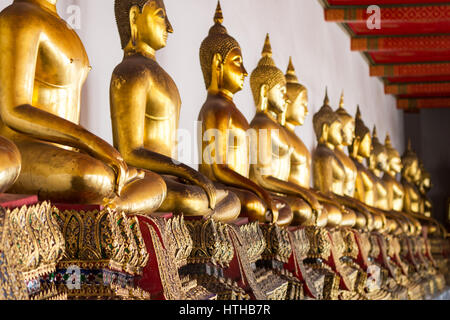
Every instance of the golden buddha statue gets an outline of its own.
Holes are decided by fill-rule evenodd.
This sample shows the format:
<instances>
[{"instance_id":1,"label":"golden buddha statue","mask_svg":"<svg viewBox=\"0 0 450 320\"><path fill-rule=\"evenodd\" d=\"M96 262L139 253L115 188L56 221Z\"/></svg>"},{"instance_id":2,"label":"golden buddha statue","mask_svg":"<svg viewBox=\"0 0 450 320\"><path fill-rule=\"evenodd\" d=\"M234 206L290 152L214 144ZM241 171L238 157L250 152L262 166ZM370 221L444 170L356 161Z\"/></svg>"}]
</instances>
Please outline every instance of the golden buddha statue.
<instances>
[{"instance_id":1,"label":"golden buddha statue","mask_svg":"<svg viewBox=\"0 0 450 320\"><path fill-rule=\"evenodd\" d=\"M215 185L210 179L186 165L176 161L177 149L176 133L178 128L181 100L177 87L173 80L156 61L154 52L166 46L168 34L173 32L162 0L133 1L129 0L115 0L115 12L124 55L122 62L116 67L112 75L110 91L111 113L114 143L128 164L133 166L162 174L167 187L167 197L158 210L166 212L182 213L187 216L207 216L223 222L233 221L240 213L240 203L236 195Z\"/></svg>"},{"instance_id":2,"label":"golden buddha statue","mask_svg":"<svg viewBox=\"0 0 450 320\"><path fill-rule=\"evenodd\" d=\"M404 200L403 207L406 212L413 213L420 213L420 194L416 187L415 183L420 176L420 172L418 159L415 153L411 147L411 142L409 139L406 150L402 157L402 164L403 166L401 174L404 193Z\"/></svg>"},{"instance_id":3,"label":"golden buddha statue","mask_svg":"<svg viewBox=\"0 0 450 320\"><path fill-rule=\"evenodd\" d=\"M358 200L355 199L356 182L358 170L352 159L343 150L353 144L355 137L355 119L344 109L344 93L342 92L338 108L335 112L342 124L342 141L340 144L336 144L334 151L337 157L341 162L344 168L345 174L343 189L340 200L347 206L354 209L357 216L355 228L371 230L373 227L373 219L372 215L364 204Z\"/></svg>"},{"instance_id":4,"label":"golden buddha statue","mask_svg":"<svg viewBox=\"0 0 450 320\"><path fill-rule=\"evenodd\" d=\"M433 206L431 201L428 197L427 194L430 190L432 187L431 176L424 166L423 162L419 159L419 168L421 173L420 175L420 179L418 179L418 183L417 186L421 195L421 201L420 210L426 217L430 217L432 216Z\"/></svg>"},{"instance_id":5,"label":"golden buddha statue","mask_svg":"<svg viewBox=\"0 0 450 320\"><path fill-rule=\"evenodd\" d=\"M387 199L388 209L396 211L401 212L403 208L403 203L404 193L402 184L396 179L396 175L402 171L402 164L401 160L400 155L396 149L392 145L389 134L387 134L385 140L385 145L388 157L387 161L388 165L382 178L385 184L387 193Z\"/></svg>"},{"instance_id":6,"label":"golden buddha statue","mask_svg":"<svg viewBox=\"0 0 450 320\"><path fill-rule=\"evenodd\" d=\"M277 68L273 60L269 36L267 35L262 53L262 57L251 75L251 83L252 91L257 110L255 116L249 126L254 130L256 138L255 150L256 150L255 162L250 165L250 177L264 188L288 203L294 214L293 225L301 225L305 224L316 225L319 218L319 225L325 222L322 213L323 208L319 201L309 189L289 180L291 167L291 157L294 148L284 127L286 111L289 101L286 90L286 79L282 71ZM328 213L328 223L332 222ZM336 225L340 223L340 216L338 221Z\"/></svg>"},{"instance_id":7,"label":"golden buddha statue","mask_svg":"<svg viewBox=\"0 0 450 320\"><path fill-rule=\"evenodd\" d=\"M0 13L0 118L0 134L12 140L20 151L22 159L21 173L9 192L24 194L37 194L40 199L58 202L108 205L129 213L150 213L157 209L165 198L166 190L165 183L158 175L129 168L118 151L101 139L79 125L81 89L90 69L88 58L82 43L77 35L56 12L56 0L16 0Z\"/></svg>"},{"instance_id":8,"label":"golden buddha statue","mask_svg":"<svg viewBox=\"0 0 450 320\"><path fill-rule=\"evenodd\" d=\"M318 145L313 155L313 175L314 187L342 205L341 209L343 217L342 221L353 221L353 223L340 223L347 226L353 226L358 229L367 229L371 230L373 226L373 220L372 215L367 209L365 205L352 197L351 195L355 187L351 185L355 183L355 169L353 163L343 151L343 147L352 141L354 134L354 122L342 107L338 112L334 112L329 105L329 99L326 91L323 107L313 116L314 130L318 140Z\"/></svg>"},{"instance_id":9,"label":"golden buddha statue","mask_svg":"<svg viewBox=\"0 0 450 320\"><path fill-rule=\"evenodd\" d=\"M358 105L355 120L355 137L352 143L349 147L349 153L357 169L357 174L355 188L355 198L366 205L366 208L369 209L373 217L374 229L381 230L387 227L386 220L386 216L380 211L375 209L376 203L375 193L376 181L374 176L368 168L363 163L364 159L370 158L372 149L372 140L369 129L365 125L362 119L360 110Z\"/></svg>"},{"instance_id":10,"label":"golden buddha statue","mask_svg":"<svg viewBox=\"0 0 450 320\"><path fill-rule=\"evenodd\" d=\"M279 117L279 121L284 127L290 144L293 148L291 155L289 181L296 184L310 192L323 205L324 209L318 219L317 226L325 226L327 222L327 216L330 215L330 217L344 215L339 224L341 226L352 226L356 224L364 224L351 210L343 208L340 203L317 190L310 188L311 166L311 155L301 139L295 132L295 127L303 125L305 118L308 114L308 107L307 109L308 99L307 90L303 85L299 83L291 57L290 59L285 77L287 82L287 94L289 101L285 115L285 117ZM333 217L329 220L333 224ZM343 209L344 213L340 210Z\"/></svg>"},{"instance_id":11,"label":"golden buddha statue","mask_svg":"<svg viewBox=\"0 0 450 320\"><path fill-rule=\"evenodd\" d=\"M384 145L380 143L377 134L376 127L374 127L372 134L372 149L371 154L369 158L368 164L369 168L375 177L375 207L384 210L389 210L388 203L387 192L387 188L384 182L381 178L383 173L387 170L387 161L388 157L387 155L387 151Z\"/></svg>"},{"instance_id":12,"label":"golden buddha statue","mask_svg":"<svg viewBox=\"0 0 450 320\"><path fill-rule=\"evenodd\" d=\"M248 122L233 102L234 94L242 90L247 72L244 67L241 49L237 41L227 33L226 28L222 25L223 19L221 8L219 3L214 17L214 23L200 47L200 61L206 88L208 92L207 98L199 114L198 119L202 124L202 138L199 142L200 163L199 170L212 180L225 186L239 197L241 204L241 216L247 217L252 221L286 224L292 220L292 212L287 204L277 201L265 190L249 178L249 153L248 132L250 128Z\"/></svg>"}]
</instances>

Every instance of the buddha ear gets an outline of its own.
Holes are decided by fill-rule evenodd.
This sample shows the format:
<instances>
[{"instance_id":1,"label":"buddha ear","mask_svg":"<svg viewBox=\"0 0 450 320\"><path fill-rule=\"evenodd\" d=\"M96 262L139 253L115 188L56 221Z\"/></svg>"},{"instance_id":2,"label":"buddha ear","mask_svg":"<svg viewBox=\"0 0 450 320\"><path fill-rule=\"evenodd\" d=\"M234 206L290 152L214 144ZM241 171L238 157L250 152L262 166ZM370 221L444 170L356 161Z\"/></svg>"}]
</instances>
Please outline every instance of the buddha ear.
<instances>
[{"instance_id":1,"label":"buddha ear","mask_svg":"<svg viewBox=\"0 0 450 320\"><path fill-rule=\"evenodd\" d=\"M260 111L264 111L267 107L267 103L269 91L269 88L267 84L262 84L260 88L259 96L259 100L257 108Z\"/></svg>"},{"instance_id":2,"label":"buddha ear","mask_svg":"<svg viewBox=\"0 0 450 320\"><path fill-rule=\"evenodd\" d=\"M223 64L223 60L221 54L219 53L215 53L213 57L213 63L212 61L213 67L214 69L218 70L220 69L222 64Z\"/></svg>"},{"instance_id":3,"label":"buddha ear","mask_svg":"<svg viewBox=\"0 0 450 320\"><path fill-rule=\"evenodd\" d=\"M260 97L266 98L268 97L268 93L269 91L268 86L267 84L263 84L262 86L261 84L260 93Z\"/></svg>"},{"instance_id":4,"label":"buddha ear","mask_svg":"<svg viewBox=\"0 0 450 320\"><path fill-rule=\"evenodd\" d=\"M327 123L323 123L322 128L322 137L324 141L327 141L328 140L329 126Z\"/></svg>"},{"instance_id":5,"label":"buddha ear","mask_svg":"<svg viewBox=\"0 0 450 320\"><path fill-rule=\"evenodd\" d=\"M222 61L222 57L220 53L215 53L212 60L211 71L211 78L210 89L217 90L221 87L222 77L222 68L223 64Z\"/></svg>"},{"instance_id":6,"label":"buddha ear","mask_svg":"<svg viewBox=\"0 0 450 320\"><path fill-rule=\"evenodd\" d=\"M140 12L140 10L138 6L137 5L133 5L130 9L129 14L129 18L131 33L131 41L134 47L136 45L137 39L137 28L136 24L138 15Z\"/></svg>"},{"instance_id":7,"label":"buddha ear","mask_svg":"<svg viewBox=\"0 0 450 320\"><path fill-rule=\"evenodd\" d=\"M353 142L352 149L353 158L354 156L355 158L358 154L359 147L361 142L361 140L359 136L355 136L355 138Z\"/></svg>"}]
</instances>

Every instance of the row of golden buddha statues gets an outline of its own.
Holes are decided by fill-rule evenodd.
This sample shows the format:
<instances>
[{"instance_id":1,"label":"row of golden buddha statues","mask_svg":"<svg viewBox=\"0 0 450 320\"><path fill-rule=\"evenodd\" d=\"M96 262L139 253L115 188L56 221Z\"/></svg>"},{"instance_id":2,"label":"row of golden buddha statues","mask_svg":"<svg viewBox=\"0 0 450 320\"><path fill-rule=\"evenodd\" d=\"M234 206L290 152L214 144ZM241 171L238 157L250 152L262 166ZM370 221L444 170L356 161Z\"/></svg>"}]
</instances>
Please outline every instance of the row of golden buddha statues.
<instances>
[{"instance_id":1,"label":"row of golden buddha statues","mask_svg":"<svg viewBox=\"0 0 450 320\"><path fill-rule=\"evenodd\" d=\"M436 263L430 253L430 240L422 235L436 238L438 249L446 240L446 231L432 216L432 205L426 195L431 186L430 176L410 146L401 158L387 135L384 145L365 125L359 107L355 118L345 112L343 94L337 110L332 110L327 94L323 105L312 119L318 144L312 156L295 131L308 115L308 95L306 87L299 82L291 59L285 75L275 64L268 34L265 41L260 61L249 77L257 114L249 124L233 101L234 94L242 90L247 73L239 43L227 33L219 3L214 18L214 23L200 47L200 61L208 96L199 113L203 139L198 143L201 162L198 171L175 160L177 151L176 133L180 114L181 100L176 84L156 61L155 52L166 46L168 34L173 32L162 0L115 0L115 12L124 58L113 72L110 89L110 102L114 147L79 125L81 89L91 67L83 45L77 35L56 13L56 0L16 0L0 13L0 151L1 191L16 194L35 194L40 200L55 203L99 205L115 212L152 217L155 212L171 212L186 217L202 217L222 224L231 224L243 217L262 226L273 226L298 238L293 248L309 240L309 249L297 261L308 266L303 277L311 297L333 298L329 295L317 295L310 292L332 292L325 286L337 286L340 299L424 298L424 285L444 289L446 260ZM381 269L386 284L374 290L368 289L368 278ZM249 130L269 132L266 136L255 134L255 140L248 139ZM253 227L248 227L247 234L259 234ZM253 150L263 150L255 153L256 162L249 158ZM209 137L211 130L220 134ZM314 186L310 186L311 172Z\"/></svg>"}]
</instances>

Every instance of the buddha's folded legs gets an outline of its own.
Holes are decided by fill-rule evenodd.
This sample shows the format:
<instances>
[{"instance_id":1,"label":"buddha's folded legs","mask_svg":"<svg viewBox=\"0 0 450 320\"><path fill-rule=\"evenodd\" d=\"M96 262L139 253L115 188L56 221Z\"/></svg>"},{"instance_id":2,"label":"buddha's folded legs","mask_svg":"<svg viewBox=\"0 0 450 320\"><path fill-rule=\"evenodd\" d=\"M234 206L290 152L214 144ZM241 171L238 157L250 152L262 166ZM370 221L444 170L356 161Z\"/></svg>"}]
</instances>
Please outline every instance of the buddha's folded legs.
<instances>
[{"instance_id":1,"label":"buddha's folded legs","mask_svg":"<svg viewBox=\"0 0 450 320\"><path fill-rule=\"evenodd\" d=\"M0 136L0 192L7 190L14 182L17 178L20 172L21 166L21 158L20 153L16 145L9 140Z\"/></svg>"},{"instance_id":2,"label":"buddha's folded legs","mask_svg":"<svg viewBox=\"0 0 450 320\"><path fill-rule=\"evenodd\" d=\"M118 210L122 210L128 213L139 213L144 214L153 212L158 209L166 193L166 187L162 178L158 175L150 172L146 173L144 178L135 178L127 183L124 187L119 198L114 194L115 175L112 169L102 162L84 153L64 149L55 145L34 141L21 141L17 143L22 157L22 168L19 177L10 190L12 193L29 194L37 194L41 200L49 200L56 203L103 204L107 202L115 206Z\"/></svg>"},{"instance_id":3,"label":"buddha's folded legs","mask_svg":"<svg viewBox=\"0 0 450 320\"><path fill-rule=\"evenodd\" d=\"M240 216L244 217L248 217L250 221L258 221L264 223L268 223L272 222L272 216L263 200L251 191L241 189L227 186L227 189L231 191L236 194L239 199L241 203L241 211ZM276 223L280 226L285 226L289 225L292 221L293 217L292 211L289 205L283 200L275 199L278 204L278 218Z\"/></svg>"},{"instance_id":4,"label":"buddha's folded legs","mask_svg":"<svg viewBox=\"0 0 450 320\"><path fill-rule=\"evenodd\" d=\"M172 212L180 214L182 213L187 216L211 216L213 219L224 222L229 222L233 221L239 216L240 210L240 205L239 198L233 193L216 184L217 202L215 209L213 210L209 208L209 201L206 193L201 187L185 183L176 177L164 175L163 178L165 180L167 187L167 196L159 210L161 211Z\"/></svg>"},{"instance_id":5,"label":"buddha's folded legs","mask_svg":"<svg viewBox=\"0 0 450 320\"><path fill-rule=\"evenodd\" d=\"M275 199L286 202L291 208L293 217L290 225L297 226L303 225L312 219L313 213L311 207L302 199L297 197L293 197L287 196L286 197L274 196Z\"/></svg>"}]
</instances>

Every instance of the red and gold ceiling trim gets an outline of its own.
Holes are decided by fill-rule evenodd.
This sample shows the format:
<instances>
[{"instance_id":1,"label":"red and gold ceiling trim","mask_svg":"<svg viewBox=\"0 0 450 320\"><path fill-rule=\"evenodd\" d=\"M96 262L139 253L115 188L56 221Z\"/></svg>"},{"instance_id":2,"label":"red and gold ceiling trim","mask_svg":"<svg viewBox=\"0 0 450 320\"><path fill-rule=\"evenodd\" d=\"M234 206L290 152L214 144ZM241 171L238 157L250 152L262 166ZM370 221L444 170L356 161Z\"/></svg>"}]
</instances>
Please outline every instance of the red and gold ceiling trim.
<instances>
[{"instance_id":1,"label":"red and gold ceiling trim","mask_svg":"<svg viewBox=\"0 0 450 320\"><path fill-rule=\"evenodd\" d=\"M385 93L397 96L397 108L412 111L424 108L450 108L450 1L435 0L320 0L324 8L325 21L339 23L351 37L350 46L351 50L359 52L366 58L370 67L370 75L382 78L385 85ZM368 25L367 21L374 18L374 11L368 11L369 6L378 5L379 28Z\"/></svg>"}]
</instances>

